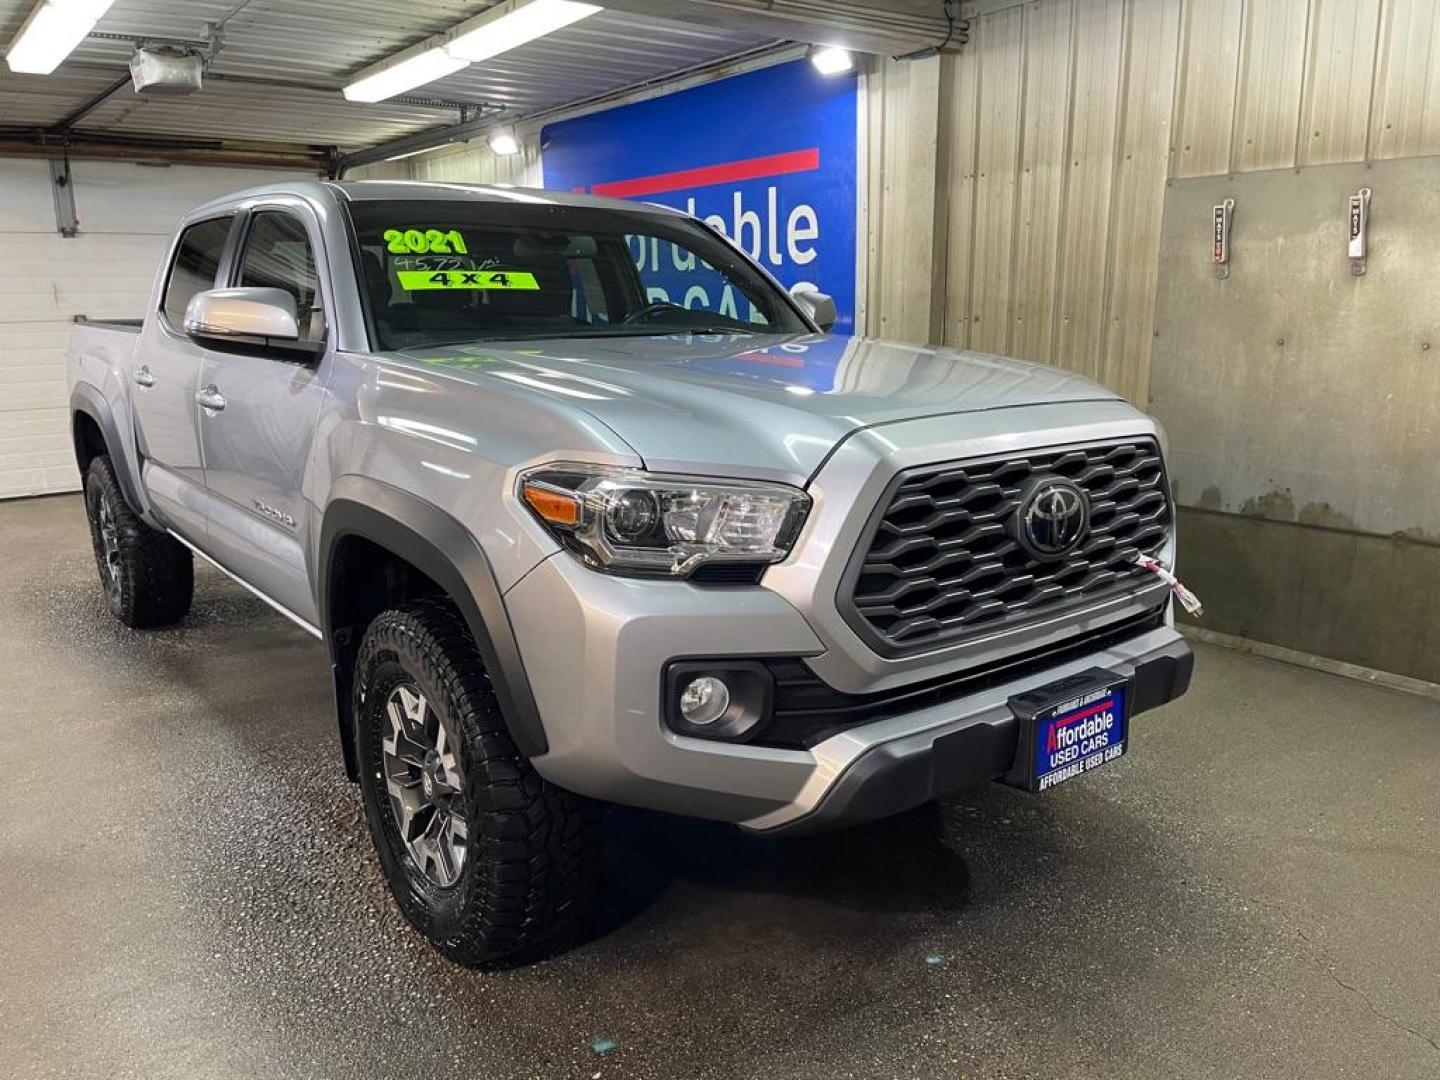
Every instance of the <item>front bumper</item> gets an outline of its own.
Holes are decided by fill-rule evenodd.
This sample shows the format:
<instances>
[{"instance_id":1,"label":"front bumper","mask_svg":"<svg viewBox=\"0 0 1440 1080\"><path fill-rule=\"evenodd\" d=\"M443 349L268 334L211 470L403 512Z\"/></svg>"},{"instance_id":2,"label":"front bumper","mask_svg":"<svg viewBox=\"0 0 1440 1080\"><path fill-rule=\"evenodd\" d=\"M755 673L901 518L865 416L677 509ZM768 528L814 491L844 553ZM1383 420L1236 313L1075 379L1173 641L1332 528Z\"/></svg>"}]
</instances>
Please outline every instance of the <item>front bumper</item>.
<instances>
[{"instance_id":1,"label":"front bumper","mask_svg":"<svg viewBox=\"0 0 1440 1080\"><path fill-rule=\"evenodd\" d=\"M678 737L662 724L661 672L669 661L688 658L820 657L826 650L807 621L785 598L767 588L705 588L681 582L619 578L593 572L562 552L541 563L507 593L506 604L550 747L532 762L540 774L561 787L602 800L734 822L759 833L793 832L868 820L904 810L968 783L1003 776L1013 761L1017 732L1006 701L1016 694L1097 665L1132 678L1132 714L1180 696L1189 684L1190 650L1170 625L1163 625L952 699L871 721L830 736L804 750Z\"/></svg>"},{"instance_id":2,"label":"front bumper","mask_svg":"<svg viewBox=\"0 0 1440 1080\"><path fill-rule=\"evenodd\" d=\"M838 775L828 775L782 810L743 823L748 829L774 834L792 834L888 817L968 786L1006 776L1015 761L1020 726L1007 704L964 699L941 706L956 718L906 734L876 738L877 733L859 729L826 741L837 744L825 751L840 768ZM1150 634L1172 634L1175 638L1119 663L1107 658L1116 650L1094 653L1094 663L1129 678L1130 717L1180 697L1189 686L1194 656L1185 640L1170 630ZM1035 688L1070 674L1074 663L1025 679L1023 689Z\"/></svg>"}]
</instances>

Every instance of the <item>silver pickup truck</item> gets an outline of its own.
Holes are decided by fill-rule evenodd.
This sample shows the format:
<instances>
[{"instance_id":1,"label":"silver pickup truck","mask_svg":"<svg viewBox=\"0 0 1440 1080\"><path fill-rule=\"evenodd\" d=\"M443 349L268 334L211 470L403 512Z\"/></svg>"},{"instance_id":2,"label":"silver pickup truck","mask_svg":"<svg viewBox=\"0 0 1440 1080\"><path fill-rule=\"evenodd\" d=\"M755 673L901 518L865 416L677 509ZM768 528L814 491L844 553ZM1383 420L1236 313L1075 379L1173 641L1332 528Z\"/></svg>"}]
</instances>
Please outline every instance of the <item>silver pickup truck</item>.
<instances>
[{"instance_id":1,"label":"silver pickup truck","mask_svg":"<svg viewBox=\"0 0 1440 1080\"><path fill-rule=\"evenodd\" d=\"M834 302L809 286L789 293L710 225L661 207L543 191L445 184L292 182L255 189L199 207L182 220L141 321L77 324L68 358L75 446L100 576L111 611L129 627L180 621L191 604L194 554L212 563L327 645L344 766L358 784L383 871L406 918L450 957L472 965L535 955L572 939L598 886L598 808L606 801L716 819L772 835L877 819L989 780L1041 791L1125 754L1132 718L1185 692L1193 658L1172 623L1173 518L1157 424L1099 385L1049 366L833 334Z\"/></svg>"}]
</instances>

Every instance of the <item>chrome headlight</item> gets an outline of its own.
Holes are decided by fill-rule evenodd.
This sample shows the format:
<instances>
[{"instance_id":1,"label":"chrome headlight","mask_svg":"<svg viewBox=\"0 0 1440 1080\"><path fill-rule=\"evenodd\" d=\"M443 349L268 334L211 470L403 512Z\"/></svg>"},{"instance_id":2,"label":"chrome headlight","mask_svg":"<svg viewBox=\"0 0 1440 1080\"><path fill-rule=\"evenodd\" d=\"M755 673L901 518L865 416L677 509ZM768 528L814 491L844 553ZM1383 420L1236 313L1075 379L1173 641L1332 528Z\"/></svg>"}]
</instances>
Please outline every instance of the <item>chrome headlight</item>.
<instances>
[{"instance_id":1,"label":"chrome headlight","mask_svg":"<svg viewBox=\"0 0 1440 1080\"><path fill-rule=\"evenodd\" d=\"M685 577L700 565L712 562L772 563L784 559L799 532L812 500L802 491L785 485L647 473L643 471L582 464L552 464L522 474L518 496L560 542L594 568L620 573Z\"/></svg>"}]
</instances>

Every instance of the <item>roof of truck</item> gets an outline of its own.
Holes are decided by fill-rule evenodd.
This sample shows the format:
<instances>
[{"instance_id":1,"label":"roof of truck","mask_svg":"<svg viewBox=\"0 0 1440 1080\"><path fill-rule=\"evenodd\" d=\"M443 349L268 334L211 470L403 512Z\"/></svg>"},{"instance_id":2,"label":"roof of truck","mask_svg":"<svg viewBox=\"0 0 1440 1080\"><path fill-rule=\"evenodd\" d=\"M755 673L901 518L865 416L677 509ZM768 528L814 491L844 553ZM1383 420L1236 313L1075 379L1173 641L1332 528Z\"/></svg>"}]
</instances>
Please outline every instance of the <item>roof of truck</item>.
<instances>
[{"instance_id":1,"label":"roof of truck","mask_svg":"<svg viewBox=\"0 0 1440 1080\"><path fill-rule=\"evenodd\" d=\"M272 183L235 192L212 201L196 210L210 210L255 197L282 194L326 201L337 199L348 201L395 200L450 200L461 199L493 203L520 203L600 208L633 212L642 208L678 214L683 212L657 204L596 196L581 193L522 187L505 184L478 184L389 180L371 180L346 182L293 180Z\"/></svg>"}]
</instances>

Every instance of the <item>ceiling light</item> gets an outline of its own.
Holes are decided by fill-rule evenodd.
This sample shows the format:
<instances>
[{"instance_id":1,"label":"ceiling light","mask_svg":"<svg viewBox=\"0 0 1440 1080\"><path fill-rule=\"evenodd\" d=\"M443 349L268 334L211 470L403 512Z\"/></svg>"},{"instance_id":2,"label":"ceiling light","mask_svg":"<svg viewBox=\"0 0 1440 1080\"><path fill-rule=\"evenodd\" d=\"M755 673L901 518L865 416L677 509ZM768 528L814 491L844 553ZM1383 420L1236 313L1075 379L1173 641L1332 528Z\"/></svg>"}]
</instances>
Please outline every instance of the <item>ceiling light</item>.
<instances>
[{"instance_id":1,"label":"ceiling light","mask_svg":"<svg viewBox=\"0 0 1440 1080\"><path fill-rule=\"evenodd\" d=\"M436 47L363 77L345 87L343 93L347 100L372 103L381 101L457 72L468 66L469 61L448 55L443 49Z\"/></svg>"},{"instance_id":2,"label":"ceiling light","mask_svg":"<svg viewBox=\"0 0 1440 1080\"><path fill-rule=\"evenodd\" d=\"M365 69L356 80L344 88L344 96L351 101L378 102L459 71L474 61L487 59L545 35L601 10L598 6L573 0L506 0L478 16L464 22L416 47L422 49L397 62L389 61ZM47 0L47 3L108 3L112 0Z\"/></svg>"},{"instance_id":3,"label":"ceiling light","mask_svg":"<svg viewBox=\"0 0 1440 1080\"><path fill-rule=\"evenodd\" d=\"M6 53L7 64L16 73L49 74L83 41L115 0L44 0L32 11Z\"/></svg>"},{"instance_id":4,"label":"ceiling light","mask_svg":"<svg viewBox=\"0 0 1440 1080\"><path fill-rule=\"evenodd\" d=\"M836 75L852 70L854 63L853 55L846 49L831 46L818 48L811 51L809 59L818 72L827 76Z\"/></svg>"},{"instance_id":5,"label":"ceiling light","mask_svg":"<svg viewBox=\"0 0 1440 1080\"><path fill-rule=\"evenodd\" d=\"M461 26L466 28L444 47L451 56L474 62L490 58L544 36L601 10L600 6L568 0L509 0Z\"/></svg>"},{"instance_id":6,"label":"ceiling light","mask_svg":"<svg viewBox=\"0 0 1440 1080\"><path fill-rule=\"evenodd\" d=\"M488 138L488 144L493 153L502 156L510 156L520 152L520 144L512 129L500 128L492 132Z\"/></svg>"}]
</instances>

